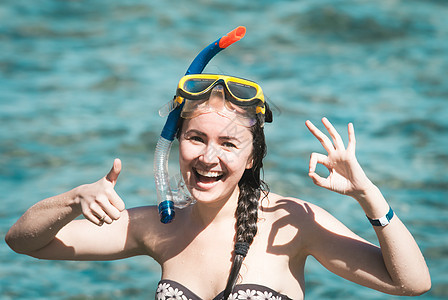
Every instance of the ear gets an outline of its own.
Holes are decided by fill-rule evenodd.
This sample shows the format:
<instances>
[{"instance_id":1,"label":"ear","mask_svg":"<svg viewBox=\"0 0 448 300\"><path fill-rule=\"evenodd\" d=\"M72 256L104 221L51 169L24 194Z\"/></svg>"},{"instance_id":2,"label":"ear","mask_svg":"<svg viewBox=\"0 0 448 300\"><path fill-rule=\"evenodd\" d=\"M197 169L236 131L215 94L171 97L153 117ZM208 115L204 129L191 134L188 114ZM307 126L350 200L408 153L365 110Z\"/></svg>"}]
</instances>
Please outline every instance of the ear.
<instances>
[{"instance_id":1,"label":"ear","mask_svg":"<svg viewBox=\"0 0 448 300\"><path fill-rule=\"evenodd\" d=\"M246 169L251 169L253 166L254 161L252 157L250 157L246 165Z\"/></svg>"}]
</instances>

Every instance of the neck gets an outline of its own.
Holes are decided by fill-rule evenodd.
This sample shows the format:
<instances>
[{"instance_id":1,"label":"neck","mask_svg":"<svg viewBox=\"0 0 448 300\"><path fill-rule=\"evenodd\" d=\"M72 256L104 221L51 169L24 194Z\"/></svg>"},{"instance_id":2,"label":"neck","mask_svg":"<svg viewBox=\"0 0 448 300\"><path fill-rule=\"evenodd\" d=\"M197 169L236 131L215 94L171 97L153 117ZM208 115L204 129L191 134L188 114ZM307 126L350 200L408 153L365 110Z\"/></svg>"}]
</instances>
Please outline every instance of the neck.
<instances>
[{"instance_id":1,"label":"neck","mask_svg":"<svg viewBox=\"0 0 448 300\"><path fill-rule=\"evenodd\" d=\"M235 213L238 203L239 190L238 185L230 196L224 199L208 203L206 202L198 202L192 206L191 214L192 220L196 220L201 225L205 227L212 223L216 224L224 222L235 222Z\"/></svg>"}]
</instances>

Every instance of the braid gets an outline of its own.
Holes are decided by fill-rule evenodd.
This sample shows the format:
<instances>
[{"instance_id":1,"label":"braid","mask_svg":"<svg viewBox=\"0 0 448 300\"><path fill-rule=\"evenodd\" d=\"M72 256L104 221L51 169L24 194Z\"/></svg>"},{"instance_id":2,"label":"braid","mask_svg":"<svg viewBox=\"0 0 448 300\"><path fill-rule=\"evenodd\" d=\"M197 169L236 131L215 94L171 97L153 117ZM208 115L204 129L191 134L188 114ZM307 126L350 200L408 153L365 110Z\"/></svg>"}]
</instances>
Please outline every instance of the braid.
<instances>
[{"instance_id":1,"label":"braid","mask_svg":"<svg viewBox=\"0 0 448 300\"><path fill-rule=\"evenodd\" d=\"M235 213L236 221L235 253L232 267L224 293L224 299L227 299L231 293L236 283L242 263L257 232L258 210L259 199L262 191L265 198L268 193L268 187L260 178L260 171L262 167L262 160L266 154L266 147L263 129L258 122L251 129L253 137L253 149L252 153L253 165L251 169L246 169L238 184L240 190L237 208Z\"/></svg>"},{"instance_id":2,"label":"braid","mask_svg":"<svg viewBox=\"0 0 448 300\"><path fill-rule=\"evenodd\" d=\"M237 220L236 225L236 242L245 242L251 245L257 232L258 206L258 201L260 194L259 188L255 188L250 186L247 182L244 182L239 186L240 190L240 195L238 201L238 205L235 214ZM249 173L250 169L245 173Z\"/></svg>"}]
</instances>

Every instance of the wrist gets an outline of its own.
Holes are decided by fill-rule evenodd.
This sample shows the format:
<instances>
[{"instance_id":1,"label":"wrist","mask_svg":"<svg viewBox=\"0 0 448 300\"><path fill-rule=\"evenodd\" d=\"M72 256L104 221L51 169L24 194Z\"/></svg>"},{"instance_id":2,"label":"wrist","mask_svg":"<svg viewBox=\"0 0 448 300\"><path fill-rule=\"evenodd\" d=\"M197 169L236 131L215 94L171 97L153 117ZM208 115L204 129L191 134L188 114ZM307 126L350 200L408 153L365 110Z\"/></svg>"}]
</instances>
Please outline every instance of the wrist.
<instances>
[{"instance_id":1,"label":"wrist","mask_svg":"<svg viewBox=\"0 0 448 300\"><path fill-rule=\"evenodd\" d=\"M361 191L355 198L363 209L366 215L370 219L379 219L383 217L388 213L390 209L389 205L383 196L380 190L373 184L372 184Z\"/></svg>"},{"instance_id":2,"label":"wrist","mask_svg":"<svg viewBox=\"0 0 448 300\"><path fill-rule=\"evenodd\" d=\"M388 213L381 217L377 219L373 219L366 215L367 218L372 225L378 227L384 227L388 225L394 216L394 212L390 206L389 205L389 209Z\"/></svg>"},{"instance_id":3,"label":"wrist","mask_svg":"<svg viewBox=\"0 0 448 300\"><path fill-rule=\"evenodd\" d=\"M360 188L350 194L350 196L356 200L361 204L362 202L366 201L370 198L374 197L379 193L380 193L378 188L369 180L362 184Z\"/></svg>"},{"instance_id":4,"label":"wrist","mask_svg":"<svg viewBox=\"0 0 448 300\"><path fill-rule=\"evenodd\" d=\"M72 210L77 212L77 213L81 214L82 210L81 205L81 201L83 197L83 193L82 193L84 185L81 185L69 191L66 196L67 201L67 205L72 208Z\"/></svg>"}]
</instances>

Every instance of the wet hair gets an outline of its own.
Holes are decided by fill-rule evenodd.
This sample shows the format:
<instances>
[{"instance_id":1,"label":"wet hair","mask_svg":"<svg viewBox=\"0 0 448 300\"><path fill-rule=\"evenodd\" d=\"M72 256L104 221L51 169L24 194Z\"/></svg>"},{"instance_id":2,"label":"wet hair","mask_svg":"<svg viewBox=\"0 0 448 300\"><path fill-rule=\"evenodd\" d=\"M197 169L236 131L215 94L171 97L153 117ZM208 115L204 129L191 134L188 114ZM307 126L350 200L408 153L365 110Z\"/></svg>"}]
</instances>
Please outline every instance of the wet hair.
<instances>
[{"instance_id":1,"label":"wet hair","mask_svg":"<svg viewBox=\"0 0 448 300\"><path fill-rule=\"evenodd\" d=\"M261 195L263 194L263 199L268 196L269 190L268 186L261 178L261 173L263 165L263 159L266 155L267 149L265 141L264 129L260 120L258 120L250 129L253 138L251 158L253 162L251 169L246 169L238 183L240 191L238 199L238 204L235 212L236 224L236 232L235 245L232 266L224 293L224 299L227 299L235 286L243 261L257 232L258 210ZM179 138L184 119L180 118L178 126L177 138Z\"/></svg>"}]
</instances>

